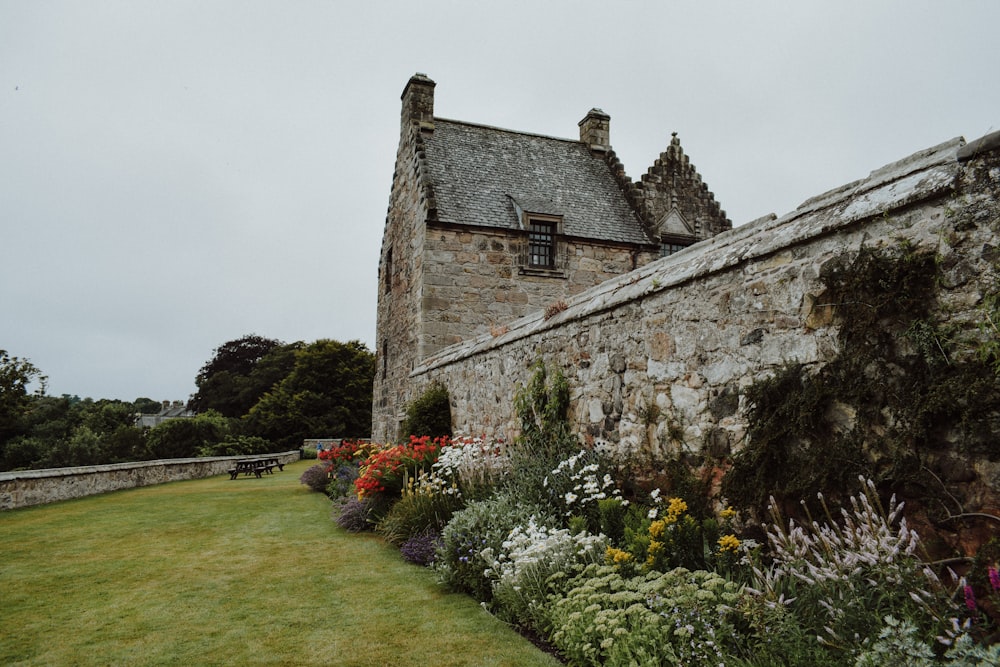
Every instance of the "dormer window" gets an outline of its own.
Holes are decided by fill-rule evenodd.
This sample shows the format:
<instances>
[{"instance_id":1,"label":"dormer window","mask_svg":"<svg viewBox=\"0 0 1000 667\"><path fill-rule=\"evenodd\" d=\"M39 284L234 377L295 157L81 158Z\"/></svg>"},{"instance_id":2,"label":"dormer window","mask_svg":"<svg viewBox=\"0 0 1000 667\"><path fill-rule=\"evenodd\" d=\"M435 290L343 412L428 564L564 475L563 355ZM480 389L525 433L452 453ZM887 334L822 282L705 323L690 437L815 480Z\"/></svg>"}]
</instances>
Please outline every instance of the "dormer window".
<instances>
[{"instance_id":1,"label":"dormer window","mask_svg":"<svg viewBox=\"0 0 1000 667\"><path fill-rule=\"evenodd\" d=\"M529 266L533 268L555 269L555 246L556 222L529 218Z\"/></svg>"},{"instance_id":2,"label":"dormer window","mask_svg":"<svg viewBox=\"0 0 1000 667\"><path fill-rule=\"evenodd\" d=\"M659 220L655 226L659 237L660 245L660 257L665 257L674 254L695 243L698 239L692 226L677 208L673 207L670 211Z\"/></svg>"},{"instance_id":3,"label":"dormer window","mask_svg":"<svg viewBox=\"0 0 1000 667\"><path fill-rule=\"evenodd\" d=\"M511 197L512 203L522 230L525 234L521 243L518 264L518 272L523 275L529 275L545 277L565 277L565 256L560 251L560 242L563 232L563 217L557 214L532 212L523 208Z\"/></svg>"},{"instance_id":4,"label":"dormer window","mask_svg":"<svg viewBox=\"0 0 1000 667\"><path fill-rule=\"evenodd\" d=\"M660 257L665 257L679 252L689 246L691 243L666 242L662 242L660 246Z\"/></svg>"}]
</instances>

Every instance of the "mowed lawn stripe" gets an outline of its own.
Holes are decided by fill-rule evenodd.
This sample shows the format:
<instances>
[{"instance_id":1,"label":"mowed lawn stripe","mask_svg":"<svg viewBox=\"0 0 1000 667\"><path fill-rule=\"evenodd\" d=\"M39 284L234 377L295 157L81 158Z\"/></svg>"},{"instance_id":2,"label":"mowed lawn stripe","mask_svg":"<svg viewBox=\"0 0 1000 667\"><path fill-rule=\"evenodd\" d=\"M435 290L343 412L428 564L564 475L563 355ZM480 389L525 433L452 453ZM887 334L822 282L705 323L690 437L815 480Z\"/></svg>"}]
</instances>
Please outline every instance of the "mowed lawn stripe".
<instances>
[{"instance_id":1,"label":"mowed lawn stripe","mask_svg":"<svg viewBox=\"0 0 1000 667\"><path fill-rule=\"evenodd\" d=\"M314 462L300 461L268 477L231 480L226 476L160 485L0 513L0 665L331 665L550 666L559 664L481 609L471 598L443 591L430 571L405 563L396 550L372 535L347 534L330 519L330 501L298 483L299 475Z\"/></svg>"}]
</instances>

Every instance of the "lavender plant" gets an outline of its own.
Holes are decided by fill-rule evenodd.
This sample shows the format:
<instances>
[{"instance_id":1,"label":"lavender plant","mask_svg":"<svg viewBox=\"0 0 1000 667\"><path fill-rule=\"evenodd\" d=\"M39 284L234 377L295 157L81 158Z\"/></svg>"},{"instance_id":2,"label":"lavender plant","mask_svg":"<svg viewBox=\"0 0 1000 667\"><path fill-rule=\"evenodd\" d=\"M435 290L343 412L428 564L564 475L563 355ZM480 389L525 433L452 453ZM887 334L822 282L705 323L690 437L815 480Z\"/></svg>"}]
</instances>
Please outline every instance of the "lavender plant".
<instances>
[{"instance_id":1,"label":"lavender plant","mask_svg":"<svg viewBox=\"0 0 1000 667\"><path fill-rule=\"evenodd\" d=\"M402 546L400 550L403 558L409 562L422 566L426 566L432 564L435 558L436 553L441 543L441 535L435 530L429 529L409 538Z\"/></svg>"},{"instance_id":2,"label":"lavender plant","mask_svg":"<svg viewBox=\"0 0 1000 667\"><path fill-rule=\"evenodd\" d=\"M343 500L337 507L335 511L335 521L342 528L351 532L371 531L374 527L374 508L372 499L359 499L355 496Z\"/></svg>"},{"instance_id":3,"label":"lavender plant","mask_svg":"<svg viewBox=\"0 0 1000 667\"><path fill-rule=\"evenodd\" d=\"M326 488L329 483L329 474L325 465L314 465L304 471L300 477L300 483L307 485L311 489L318 492L325 492Z\"/></svg>"}]
</instances>

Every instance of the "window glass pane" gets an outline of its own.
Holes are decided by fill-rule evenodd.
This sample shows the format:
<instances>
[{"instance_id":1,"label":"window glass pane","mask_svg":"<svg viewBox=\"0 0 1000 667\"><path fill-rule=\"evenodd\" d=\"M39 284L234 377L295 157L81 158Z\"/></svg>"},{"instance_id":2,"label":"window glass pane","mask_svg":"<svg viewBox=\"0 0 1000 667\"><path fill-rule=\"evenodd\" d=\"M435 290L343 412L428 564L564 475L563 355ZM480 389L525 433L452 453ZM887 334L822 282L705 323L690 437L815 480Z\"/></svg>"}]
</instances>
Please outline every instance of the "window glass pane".
<instances>
[{"instance_id":1,"label":"window glass pane","mask_svg":"<svg viewBox=\"0 0 1000 667\"><path fill-rule=\"evenodd\" d=\"M529 231L529 257L530 265L541 267L554 267L554 223L548 222L542 222L531 220Z\"/></svg>"},{"instance_id":2,"label":"window glass pane","mask_svg":"<svg viewBox=\"0 0 1000 667\"><path fill-rule=\"evenodd\" d=\"M673 254L680 251L687 247L687 245L678 244L674 243L663 243L660 247L660 256L665 257Z\"/></svg>"}]
</instances>

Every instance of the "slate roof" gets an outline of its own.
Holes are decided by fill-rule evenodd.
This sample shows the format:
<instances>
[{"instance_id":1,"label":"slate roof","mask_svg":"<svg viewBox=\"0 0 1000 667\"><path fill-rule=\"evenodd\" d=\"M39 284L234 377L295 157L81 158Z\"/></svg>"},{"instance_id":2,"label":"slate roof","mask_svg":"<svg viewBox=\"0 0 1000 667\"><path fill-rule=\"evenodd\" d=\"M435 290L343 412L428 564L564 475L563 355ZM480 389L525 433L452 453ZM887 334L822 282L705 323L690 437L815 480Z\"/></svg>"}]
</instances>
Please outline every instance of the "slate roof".
<instances>
[{"instance_id":1,"label":"slate roof","mask_svg":"<svg viewBox=\"0 0 1000 667\"><path fill-rule=\"evenodd\" d=\"M616 242L652 244L639 219L629 205L605 161L592 155L588 146L580 142L500 129L487 126L435 118L433 132L424 136L425 165L437 205L437 219L442 222L521 230L517 207L527 212L563 215L563 233L569 236Z\"/></svg>"}]
</instances>

